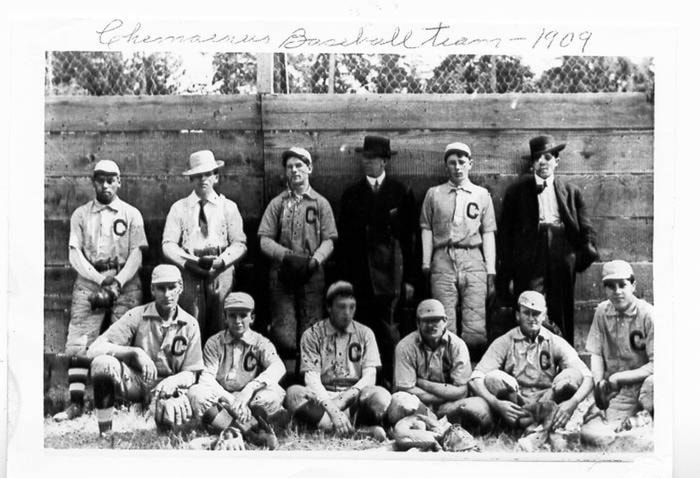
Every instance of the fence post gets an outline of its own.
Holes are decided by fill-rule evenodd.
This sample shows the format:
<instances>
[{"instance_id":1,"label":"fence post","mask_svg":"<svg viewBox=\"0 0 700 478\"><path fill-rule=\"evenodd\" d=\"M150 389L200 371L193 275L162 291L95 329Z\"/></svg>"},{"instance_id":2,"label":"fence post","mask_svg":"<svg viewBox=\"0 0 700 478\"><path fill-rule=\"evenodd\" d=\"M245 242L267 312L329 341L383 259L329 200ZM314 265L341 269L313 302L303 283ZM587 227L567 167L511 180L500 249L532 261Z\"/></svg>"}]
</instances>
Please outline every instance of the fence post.
<instances>
[{"instance_id":1,"label":"fence post","mask_svg":"<svg viewBox=\"0 0 700 478\"><path fill-rule=\"evenodd\" d=\"M328 84L328 94L332 94L335 93L334 86L334 82L336 70L336 55L332 52L329 56L329 61Z\"/></svg>"},{"instance_id":2,"label":"fence post","mask_svg":"<svg viewBox=\"0 0 700 478\"><path fill-rule=\"evenodd\" d=\"M257 65L257 73L256 84L258 93L273 93L273 74L274 70L273 53L256 53Z\"/></svg>"}]
</instances>

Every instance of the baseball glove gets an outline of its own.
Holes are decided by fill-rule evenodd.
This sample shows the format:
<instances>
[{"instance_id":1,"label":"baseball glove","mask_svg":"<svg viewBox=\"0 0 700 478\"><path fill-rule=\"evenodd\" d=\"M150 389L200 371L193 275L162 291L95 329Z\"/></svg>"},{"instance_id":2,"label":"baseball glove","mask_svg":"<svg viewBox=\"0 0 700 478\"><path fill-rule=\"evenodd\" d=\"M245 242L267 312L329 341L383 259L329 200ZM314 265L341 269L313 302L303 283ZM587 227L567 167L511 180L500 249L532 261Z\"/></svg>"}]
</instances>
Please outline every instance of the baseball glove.
<instances>
[{"instance_id":1,"label":"baseball glove","mask_svg":"<svg viewBox=\"0 0 700 478\"><path fill-rule=\"evenodd\" d=\"M453 424L444 434L441 440L443 449L446 451L458 452L467 451L481 451L477 442L472 435L458 424Z\"/></svg>"},{"instance_id":2,"label":"baseball glove","mask_svg":"<svg viewBox=\"0 0 700 478\"><path fill-rule=\"evenodd\" d=\"M234 427L228 427L220 433L219 438L214 446L214 450L231 450L236 451L241 450L245 450L245 447L242 434L239 430Z\"/></svg>"},{"instance_id":3,"label":"baseball glove","mask_svg":"<svg viewBox=\"0 0 700 478\"><path fill-rule=\"evenodd\" d=\"M154 402L154 416L157 427L162 431L170 430L175 426L180 426L189 420L192 415L192 409L188 398L185 392L177 389L174 394L169 396L164 394L159 395Z\"/></svg>"},{"instance_id":4,"label":"baseball glove","mask_svg":"<svg viewBox=\"0 0 700 478\"><path fill-rule=\"evenodd\" d=\"M609 406L610 400L614 394L613 388L609 381L604 379L595 384L594 390L594 397L596 406L601 410L605 411Z\"/></svg>"},{"instance_id":5,"label":"baseball glove","mask_svg":"<svg viewBox=\"0 0 700 478\"><path fill-rule=\"evenodd\" d=\"M102 286L100 289L92 293L88 297L88 301L91 305L91 309L94 310L102 308L107 309L112 307L115 297L114 293L107 289Z\"/></svg>"},{"instance_id":6,"label":"baseball glove","mask_svg":"<svg viewBox=\"0 0 700 478\"><path fill-rule=\"evenodd\" d=\"M394 427L394 431L393 435L395 440L394 447L397 451L406 451L412 448L418 449L422 451L439 451L443 449L437 440L441 435L440 431L430 430L432 423L426 416L414 414L403 418L398 421Z\"/></svg>"},{"instance_id":7,"label":"baseball glove","mask_svg":"<svg viewBox=\"0 0 700 478\"><path fill-rule=\"evenodd\" d=\"M291 287L301 285L307 282L310 277L312 272L309 265L310 258L305 255L293 253L288 253L283 258L278 277L286 285Z\"/></svg>"}]
</instances>

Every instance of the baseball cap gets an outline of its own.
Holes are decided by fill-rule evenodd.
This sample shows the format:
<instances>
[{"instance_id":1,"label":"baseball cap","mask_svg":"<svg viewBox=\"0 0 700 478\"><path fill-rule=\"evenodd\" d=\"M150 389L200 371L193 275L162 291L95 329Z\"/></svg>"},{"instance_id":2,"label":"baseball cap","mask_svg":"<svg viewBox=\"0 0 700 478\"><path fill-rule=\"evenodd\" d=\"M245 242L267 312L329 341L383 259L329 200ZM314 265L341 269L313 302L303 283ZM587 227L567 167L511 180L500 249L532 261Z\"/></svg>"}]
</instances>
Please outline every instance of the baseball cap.
<instances>
[{"instance_id":1,"label":"baseball cap","mask_svg":"<svg viewBox=\"0 0 700 478\"><path fill-rule=\"evenodd\" d=\"M417 319L432 318L445 318L446 315L444 307L441 302L435 299L426 299L421 302L418 306L416 312Z\"/></svg>"},{"instance_id":2,"label":"baseball cap","mask_svg":"<svg viewBox=\"0 0 700 478\"><path fill-rule=\"evenodd\" d=\"M152 272L152 277L151 284L166 283L172 283L177 282L182 280L182 277L180 271L176 266L167 264L162 264L155 267Z\"/></svg>"},{"instance_id":3,"label":"baseball cap","mask_svg":"<svg viewBox=\"0 0 700 478\"><path fill-rule=\"evenodd\" d=\"M452 154L465 155L471 158L471 151L468 145L464 143L458 142L454 142L447 145L445 149L444 158L445 161L448 157L448 156Z\"/></svg>"},{"instance_id":4,"label":"baseball cap","mask_svg":"<svg viewBox=\"0 0 700 478\"><path fill-rule=\"evenodd\" d=\"M283 166L286 166L287 159L291 157L295 157L300 159L308 165L306 166L312 166L312 160L311 155L306 149L299 147L292 147L282 153L282 162Z\"/></svg>"},{"instance_id":5,"label":"baseball cap","mask_svg":"<svg viewBox=\"0 0 700 478\"><path fill-rule=\"evenodd\" d=\"M634 275L632 267L628 262L621 260L613 260L604 264L602 270L602 281L611 280L617 280L630 279Z\"/></svg>"},{"instance_id":6,"label":"baseball cap","mask_svg":"<svg viewBox=\"0 0 700 478\"><path fill-rule=\"evenodd\" d=\"M230 292L226 297L224 303L224 309L227 310L232 309L236 309L253 310L255 306L254 300L249 294L242 292Z\"/></svg>"},{"instance_id":7,"label":"baseball cap","mask_svg":"<svg viewBox=\"0 0 700 478\"><path fill-rule=\"evenodd\" d=\"M344 281L337 281L330 285L326 293L326 301L331 304L335 297L339 295L350 295L354 296L354 289L351 283Z\"/></svg>"},{"instance_id":8,"label":"baseball cap","mask_svg":"<svg viewBox=\"0 0 700 478\"><path fill-rule=\"evenodd\" d=\"M98 172L102 173L120 175L120 170L118 166L114 161L108 160L100 160L95 164L94 169L94 173L98 173Z\"/></svg>"},{"instance_id":9,"label":"baseball cap","mask_svg":"<svg viewBox=\"0 0 700 478\"><path fill-rule=\"evenodd\" d=\"M520 294L518 301L518 306L524 306L530 309L535 310L541 312L545 312L547 308L545 299L543 295L535 291L525 291Z\"/></svg>"}]
</instances>

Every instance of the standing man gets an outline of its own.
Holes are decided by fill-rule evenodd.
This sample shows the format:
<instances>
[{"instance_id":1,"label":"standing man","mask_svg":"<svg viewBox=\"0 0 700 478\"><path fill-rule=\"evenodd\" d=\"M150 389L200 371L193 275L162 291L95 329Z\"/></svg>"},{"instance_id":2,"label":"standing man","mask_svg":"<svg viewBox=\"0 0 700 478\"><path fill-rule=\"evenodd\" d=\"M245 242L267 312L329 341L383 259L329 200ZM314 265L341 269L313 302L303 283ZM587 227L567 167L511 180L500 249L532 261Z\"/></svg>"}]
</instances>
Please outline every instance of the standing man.
<instances>
[{"instance_id":1,"label":"standing man","mask_svg":"<svg viewBox=\"0 0 700 478\"><path fill-rule=\"evenodd\" d=\"M310 186L309 179L313 169L311 155L307 150L299 147L292 147L282 153L282 164L285 169L288 188L270 201L263 215L258 232L262 253L271 260L269 279L269 300L271 317L270 336L282 358L295 363L287 366L288 371L298 372L299 362L298 344L303 332L315 322L321 320L323 312L323 291L325 286L323 265L333 251L335 241L338 237L332 209L328 201Z\"/></svg>"},{"instance_id":2,"label":"standing man","mask_svg":"<svg viewBox=\"0 0 700 478\"><path fill-rule=\"evenodd\" d=\"M524 428L530 425L544 424L545 432L553 431L566 425L579 404L593 389L593 381L591 373L571 345L542 326L547 314L546 301L540 293L533 291L526 291L519 295L516 316L519 326L499 337L492 343L471 375L470 385L475 395L480 398L481 403L475 402L472 416L481 416L483 423L491 423L495 416L514 428Z\"/></svg>"},{"instance_id":3,"label":"standing man","mask_svg":"<svg viewBox=\"0 0 700 478\"><path fill-rule=\"evenodd\" d=\"M223 303L226 295L233 288L235 264L246 254L246 237L243 231L243 222L236 204L215 191L214 186L220 181L218 172L224 161L217 161L211 151L203 150L191 154L189 160L190 169L183 172L194 186L194 190L189 196L174 203L168 214L163 233L162 246L164 256L182 269L184 284L182 306L197 319L204 340L223 329Z\"/></svg>"},{"instance_id":4,"label":"standing man","mask_svg":"<svg viewBox=\"0 0 700 478\"><path fill-rule=\"evenodd\" d=\"M411 301L417 274L414 264L415 233L417 229L417 212L413 192L403 184L387 176L385 170L388 160L397 152L390 149L390 139L378 136L365 136L363 147L355 148L363 157L362 162L365 178L346 189L341 198L338 249L338 260L342 278L354 284L357 302L357 319L371 328L376 336L383 366L378 382L390 387L392 382L393 351L401 336L395 309L400 298Z\"/></svg>"},{"instance_id":5,"label":"standing man","mask_svg":"<svg viewBox=\"0 0 700 478\"><path fill-rule=\"evenodd\" d=\"M591 353L591 368L596 385L596 406L589 412L582 430L582 438L595 444L600 436L609 436L619 429L624 420L644 409L653 416L654 310L649 303L635 296L636 283L632 267L626 261L614 260L603 265L602 278L607 300L597 306L586 344L586 350ZM602 416L595 417L596 412Z\"/></svg>"},{"instance_id":6,"label":"standing man","mask_svg":"<svg viewBox=\"0 0 700 478\"><path fill-rule=\"evenodd\" d=\"M158 265L152 271L151 292L155 301L131 309L92 344L88 350L88 357L93 359L91 371L93 377L96 411L100 434L107 433L112 429L113 408L116 397L131 401L148 402L151 392L155 394L155 420L160 429L184 423L191 417L191 409L185 390L194 384L203 367L200 334L197 320L177 305L183 285L179 269L172 265Z\"/></svg>"},{"instance_id":7,"label":"standing man","mask_svg":"<svg viewBox=\"0 0 700 478\"><path fill-rule=\"evenodd\" d=\"M425 275L429 276L432 296L440 301L445 307L448 330L461 336L475 357L480 357L487 344L486 327L486 302L495 296L495 271L496 249L495 240L496 222L491 196L486 189L471 183L468 174L474 164L469 145L457 142L446 145L444 160L449 176L448 182L429 189L424 200L420 220L422 247L422 270ZM457 307L461 307L461 322L457 322Z\"/></svg>"},{"instance_id":8,"label":"standing man","mask_svg":"<svg viewBox=\"0 0 700 478\"><path fill-rule=\"evenodd\" d=\"M293 385L287 389L286 407L296 419L313 427L344 435L354 432L354 423L368 425L381 425L391 400L389 391L380 386L376 386L376 371L381 363L374 334L369 328L353 320L356 308L353 286L346 281L338 281L331 285L327 291L326 302L329 318L315 324L304 332L301 342L301 371L304 375L305 386Z\"/></svg>"},{"instance_id":9,"label":"standing man","mask_svg":"<svg viewBox=\"0 0 700 478\"><path fill-rule=\"evenodd\" d=\"M69 358L68 376L71 404L66 410L55 415L57 421L68 420L81 415L83 411L85 388L91 361L86 357L87 350L104 327L108 327L130 309L141 303L142 297L141 284L138 273L142 263L142 250L148 247L142 216L137 209L121 200L117 194L121 184L119 167L112 160L100 160L95 165L93 175L93 187L95 191L95 199L77 208L71 216L69 247L69 262L78 275L72 293L71 315L66 345L66 353Z\"/></svg>"},{"instance_id":10,"label":"standing man","mask_svg":"<svg viewBox=\"0 0 700 478\"><path fill-rule=\"evenodd\" d=\"M191 387L188 393L195 417L201 418L219 432L230 426L235 421L240 426L249 427L252 421L251 408L261 410L266 417L274 422L277 417L288 416L282 405L286 393L278 384L285 372L285 368L272 343L268 339L250 329L255 317L254 310L255 306L253 298L248 294L241 292L231 292L226 298L224 306L226 328L210 338L203 349L204 371L198 384ZM234 412L232 416L225 408L217 404L222 401Z\"/></svg>"},{"instance_id":11,"label":"standing man","mask_svg":"<svg viewBox=\"0 0 700 478\"><path fill-rule=\"evenodd\" d=\"M504 295L510 290L515 298L525 290L535 290L546 296L549 319L562 330L564 338L572 345L574 337L574 291L576 272L582 272L599 257L595 245L595 232L589 219L581 191L575 186L555 177L554 173L559 163L559 152L565 148L566 144L556 144L552 136L538 136L530 140L530 157L534 174L526 176L506 189L499 229L499 281Z\"/></svg>"},{"instance_id":12,"label":"standing man","mask_svg":"<svg viewBox=\"0 0 700 478\"><path fill-rule=\"evenodd\" d=\"M469 415L474 407L468 405L475 400L473 397L467 398L468 382L472 370L468 348L464 341L446 329L447 317L442 303L435 299L426 299L419 304L416 311L417 323L417 330L404 337L396 347L395 366L395 391L408 394L395 393L392 399L400 401L409 400L408 393L418 398L423 405L435 412L438 418L446 416L451 423L457 423L469 428L480 422ZM400 409L411 410L411 406L401 406ZM394 416L392 421L402 418L402 416Z\"/></svg>"}]
</instances>

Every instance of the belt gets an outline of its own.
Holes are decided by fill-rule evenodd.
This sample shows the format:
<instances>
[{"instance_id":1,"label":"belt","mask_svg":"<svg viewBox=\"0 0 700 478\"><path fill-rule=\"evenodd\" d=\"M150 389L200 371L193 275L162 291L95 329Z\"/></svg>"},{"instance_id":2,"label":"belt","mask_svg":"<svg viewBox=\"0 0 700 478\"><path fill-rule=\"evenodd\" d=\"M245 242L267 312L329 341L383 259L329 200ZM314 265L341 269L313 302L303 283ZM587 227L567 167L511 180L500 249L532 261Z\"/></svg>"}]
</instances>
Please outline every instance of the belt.
<instances>
[{"instance_id":1,"label":"belt","mask_svg":"<svg viewBox=\"0 0 700 478\"><path fill-rule=\"evenodd\" d=\"M463 249L467 250L471 249L475 249L479 248L482 244L472 245L450 244L449 243L435 248L435 250L444 249Z\"/></svg>"},{"instance_id":2,"label":"belt","mask_svg":"<svg viewBox=\"0 0 700 478\"><path fill-rule=\"evenodd\" d=\"M123 264L120 265L117 258L111 258L107 260L95 261L92 265L98 272L102 272L110 270L115 270L119 271L123 266Z\"/></svg>"},{"instance_id":3,"label":"belt","mask_svg":"<svg viewBox=\"0 0 700 478\"><path fill-rule=\"evenodd\" d=\"M554 223L543 222L539 222L538 224L538 228L543 229L543 228L558 229L562 229L564 228L564 224L562 222Z\"/></svg>"}]
</instances>

